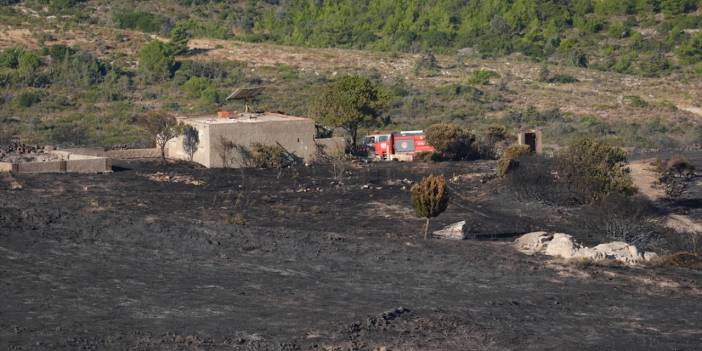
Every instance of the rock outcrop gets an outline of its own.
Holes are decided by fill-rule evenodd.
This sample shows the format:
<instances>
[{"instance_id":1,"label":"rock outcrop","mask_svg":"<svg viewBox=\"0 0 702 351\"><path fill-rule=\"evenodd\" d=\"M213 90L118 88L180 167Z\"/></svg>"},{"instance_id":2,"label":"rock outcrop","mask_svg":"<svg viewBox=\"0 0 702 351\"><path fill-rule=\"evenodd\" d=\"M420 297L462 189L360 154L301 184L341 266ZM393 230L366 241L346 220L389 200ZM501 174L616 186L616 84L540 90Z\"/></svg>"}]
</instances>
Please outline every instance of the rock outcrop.
<instances>
[{"instance_id":1,"label":"rock outcrop","mask_svg":"<svg viewBox=\"0 0 702 351\"><path fill-rule=\"evenodd\" d=\"M553 235L553 239L546 245L545 254L551 256L559 256L565 258L573 258L576 254L582 247L576 243L571 235L561 233L557 233Z\"/></svg>"},{"instance_id":2,"label":"rock outcrop","mask_svg":"<svg viewBox=\"0 0 702 351\"><path fill-rule=\"evenodd\" d=\"M650 252L642 252L636 247L621 241L600 244L593 247L584 247L576 242L571 235L560 233L551 234L547 232L532 232L524 235L518 238L514 244L515 248L521 252L531 255L540 253L549 256L570 259L585 259L594 261L613 260L617 261L630 265L636 265L656 258L657 254Z\"/></svg>"},{"instance_id":3,"label":"rock outcrop","mask_svg":"<svg viewBox=\"0 0 702 351\"><path fill-rule=\"evenodd\" d=\"M553 235L546 232L540 231L542 232L534 232L526 234L518 238L515 243L515 247L521 252L529 255L533 255L544 251L546 246L553 238Z\"/></svg>"}]
</instances>

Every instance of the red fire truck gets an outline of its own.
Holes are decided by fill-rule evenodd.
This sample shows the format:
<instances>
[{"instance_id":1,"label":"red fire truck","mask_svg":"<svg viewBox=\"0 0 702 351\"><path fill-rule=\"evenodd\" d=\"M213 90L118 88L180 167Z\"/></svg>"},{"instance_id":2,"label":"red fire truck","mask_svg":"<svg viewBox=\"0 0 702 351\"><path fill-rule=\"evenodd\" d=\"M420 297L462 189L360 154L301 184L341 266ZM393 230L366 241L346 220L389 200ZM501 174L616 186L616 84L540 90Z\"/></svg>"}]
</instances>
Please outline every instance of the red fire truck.
<instances>
[{"instance_id":1,"label":"red fire truck","mask_svg":"<svg viewBox=\"0 0 702 351\"><path fill-rule=\"evenodd\" d=\"M427 143L425 133L420 130L418 131L382 132L371 134L365 137L364 143L368 150L368 157L371 159L390 160L411 161L416 153L423 152L434 152L435 148Z\"/></svg>"}]
</instances>

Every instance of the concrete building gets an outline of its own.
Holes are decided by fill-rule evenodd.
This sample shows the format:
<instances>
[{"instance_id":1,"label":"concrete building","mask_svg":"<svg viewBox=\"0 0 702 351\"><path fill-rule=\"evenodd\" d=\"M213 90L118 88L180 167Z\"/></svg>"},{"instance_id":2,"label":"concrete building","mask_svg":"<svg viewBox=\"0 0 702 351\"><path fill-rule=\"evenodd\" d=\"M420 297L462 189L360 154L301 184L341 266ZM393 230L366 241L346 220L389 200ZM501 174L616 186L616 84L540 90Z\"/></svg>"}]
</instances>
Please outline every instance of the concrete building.
<instances>
[{"instance_id":1,"label":"concrete building","mask_svg":"<svg viewBox=\"0 0 702 351\"><path fill-rule=\"evenodd\" d=\"M235 113L221 112L216 115L187 118L181 118L182 122L197 129L199 136L199 142L192 160L209 168L236 167L246 166L247 157L246 153L251 144L258 143L269 145L279 144L289 152L303 159L308 160L312 159L317 153L317 147L315 141L316 130L314 121L307 118L291 116L275 113ZM166 147L166 154L168 158L188 160L189 156L184 149L183 144L184 137L181 136L170 141Z\"/></svg>"},{"instance_id":2,"label":"concrete building","mask_svg":"<svg viewBox=\"0 0 702 351\"><path fill-rule=\"evenodd\" d=\"M543 150L542 139L542 133L541 129L533 129L521 130L518 135L518 145L528 145L531 151L537 154L542 154Z\"/></svg>"}]
</instances>

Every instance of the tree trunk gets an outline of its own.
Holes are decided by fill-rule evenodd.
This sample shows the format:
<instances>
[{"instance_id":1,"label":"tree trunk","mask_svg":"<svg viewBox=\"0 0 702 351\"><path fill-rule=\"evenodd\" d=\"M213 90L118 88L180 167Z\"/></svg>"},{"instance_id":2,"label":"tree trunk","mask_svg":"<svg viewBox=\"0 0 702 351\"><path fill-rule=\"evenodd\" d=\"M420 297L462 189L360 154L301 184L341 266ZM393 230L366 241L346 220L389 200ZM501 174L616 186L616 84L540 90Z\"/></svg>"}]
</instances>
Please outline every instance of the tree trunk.
<instances>
[{"instance_id":1,"label":"tree trunk","mask_svg":"<svg viewBox=\"0 0 702 351\"><path fill-rule=\"evenodd\" d=\"M356 147L357 143L357 137L358 127L353 126L350 128L350 132L352 140L352 149L353 151Z\"/></svg>"},{"instance_id":2,"label":"tree trunk","mask_svg":"<svg viewBox=\"0 0 702 351\"><path fill-rule=\"evenodd\" d=\"M424 231L424 239L427 240L428 238L428 233L430 221L430 219L428 216L426 219Z\"/></svg>"},{"instance_id":3,"label":"tree trunk","mask_svg":"<svg viewBox=\"0 0 702 351\"><path fill-rule=\"evenodd\" d=\"M165 144L161 144L159 145L161 157L162 162L164 162L166 161L165 150Z\"/></svg>"}]
</instances>

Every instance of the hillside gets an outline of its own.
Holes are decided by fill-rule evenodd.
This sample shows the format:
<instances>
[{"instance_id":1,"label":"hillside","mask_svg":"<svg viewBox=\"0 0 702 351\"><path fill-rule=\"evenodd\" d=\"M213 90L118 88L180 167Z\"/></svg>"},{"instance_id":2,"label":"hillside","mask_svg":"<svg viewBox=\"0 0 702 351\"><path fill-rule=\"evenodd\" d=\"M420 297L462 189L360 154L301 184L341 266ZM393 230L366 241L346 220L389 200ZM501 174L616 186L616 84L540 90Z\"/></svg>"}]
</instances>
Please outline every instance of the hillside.
<instances>
[{"instance_id":1,"label":"hillside","mask_svg":"<svg viewBox=\"0 0 702 351\"><path fill-rule=\"evenodd\" d=\"M695 72L695 64L681 64L677 45L664 55L671 60L671 69L654 74L620 73L591 64L584 68L562 60L558 54L537 57L514 50L496 55L486 55L478 50L455 50L458 44L436 49L436 54L391 51L308 47L246 42L263 27L254 25L248 33L240 24L247 12L253 22L262 21L274 5L259 1L252 9L250 3L209 2L185 6L182 1L166 6L154 1L134 2L133 13L152 11L160 17L132 26L149 32L115 28L129 25L116 21L129 2L113 5L98 1L79 2L62 10L29 1L3 8L0 44L3 48L18 47L36 52L43 63L37 69L46 79L42 82L17 82L4 84L6 91L2 112L7 121L0 134L18 133L30 141L75 144L104 144L139 143L145 138L130 122L134 115L148 109L161 108L184 114L211 112L219 108L237 108L221 100L230 90L243 85L267 85L266 93L258 104L258 108L307 115L309 101L328 81L347 73L367 75L392 93L393 99L385 114L385 126L377 126L386 129L424 127L438 121L451 120L479 131L490 125L500 124L512 129L535 126L545 127L547 143L559 144L575 136L585 134L607 139L618 146L671 147L699 142L702 93L702 81ZM145 80L138 70L139 49L152 40L168 41L168 27L182 22L186 13L191 15L186 27L194 37L189 42L190 52L180 56L166 80ZM64 45L96 58L99 68L86 83L62 85L50 52L55 45ZM676 13L662 9L652 27L636 27L647 33L673 20L691 21L700 16L698 9ZM188 90L186 83L194 77L204 77L210 81L201 90L211 89L208 96ZM244 8L252 10L237 12L237 21L221 14L228 8ZM307 42L295 43L269 36L268 41L313 46ZM280 12L297 3L293 1L278 4ZM685 29L685 38L693 38L694 30ZM630 15L638 18L647 14L643 10ZM591 39L579 38L578 43L593 43ZM572 26L565 29L567 34L579 30ZM201 24L205 18L211 19L212 24ZM432 56L437 61L426 67ZM212 35L223 28L223 35ZM596 63L593 53L588 62ZM623 51L612 51L612 57ZM6 74L18 73L5 69Z\"/></svg>"}]
</instances>

